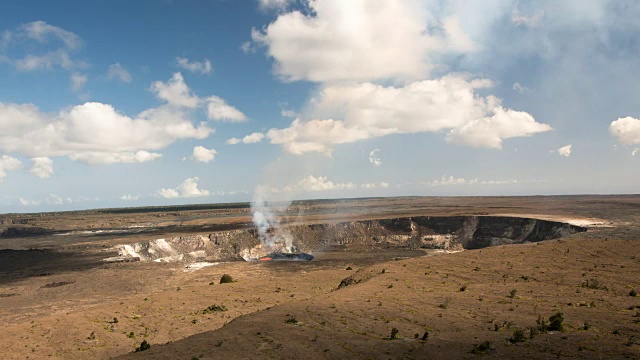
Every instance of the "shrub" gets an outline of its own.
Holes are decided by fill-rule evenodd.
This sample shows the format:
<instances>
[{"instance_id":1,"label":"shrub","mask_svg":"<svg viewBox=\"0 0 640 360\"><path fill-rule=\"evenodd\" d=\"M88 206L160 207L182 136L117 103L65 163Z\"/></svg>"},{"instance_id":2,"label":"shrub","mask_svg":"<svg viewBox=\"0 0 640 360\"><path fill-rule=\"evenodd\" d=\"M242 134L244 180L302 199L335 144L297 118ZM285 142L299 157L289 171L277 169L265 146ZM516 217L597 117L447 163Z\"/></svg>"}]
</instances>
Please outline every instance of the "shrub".
<instances>
[{"instance_id":1,"label":"shrub","mask_svg":"<svg viewBox=\"0 0 640 360\"><path fill-rule=\"evenodd\" d=\"M396 327L392 328L389 339L392 340L394 340L398 338L399 329L395 328Z\"/></svg>"},{"instance_id":2,"label":"shrub","mask_svg":"<svg viewBox=\"0 0 640 360\"><path fill-rule=\"evenodd\" d=\"M461 286L459 290L462 292L463 292L467 289L468 285L466 284L465 284Z\"/></svg>"},{"instance_id":3,"label":"shrub","mask_svg":"<svg viewBox=\"0 0 640 360\"><path fill-rule=\"evenodd\" d=\"M300 322L293 316L289 316L285 321L285 323L292 324L297 324Z\"/></svg>"},{"instance_id":4,"label":"shrub","mask_svg":"<svg viewBox=\"0 0 640 360\"><path fill-rule=\"evenodd\" d=\"M513 337L508 340L512 343L524 342L527 339L523 330L516 330L515 332L514 330Z\"/></svg>"},{"instance_id":5,"label":"shrub","mask_svg":"<svg viewBox=\"0 0 640 360\"><path fill-rule=\"evenodd\" d=\"M629 296L634 297L638 296L637 295L637 291L634 289L633 289L629 292Z\"/></svg>"},{"instance_id":6,"label":"shrub","mask_svg":"<svg viewBox=\"0 0 640 360\"><path fill-rule=\"evenodd\" d=\"M140 345L141 346L136 347L136 348L135 352L139 352L147 350L152 346L145 340L143 340Z\"/></svg>"},{"instance_id":7,"label":"shrub","mask_svg":"<svg viewBox=\"0 0 640 360\"><path fill-rule=\"evenodd\" d=\"M511 293L507 296L510 298L515 298L517 291L516 289L513 289L509 292Z\"/></svg>"},{"instance_id":8,"label":"shrub","mask_svg":"<svg viewBox=\"0 0 640 360\"><path fill-rule=\"evenodd\" d=\"M563 314L562 312L557 312L549 318L549 322L548 329L550 331L561 331L563 328L563 323L564 319Z\"/></svg>"},{"instance_id":9,"label":"shrub","mask_svg":"<svg viewBox=\"0 0 640 360\"><path fill-rule=\"evenodd\" d=\"M127 336L129 338L135 338L135 334L134 332L130 332Z\"/></svg>"},{"instance_id":10,"label":"shrub","mask_svg":"<svg viewBox=\"0 0 640 360\"><path fill-rule=\"evenodd\" d=\"M228 310L226 306L214 304L215 305L211 305L202 311L202 314L206 314L214 312L223 312Z\"/></svg>"},{"instance_id":11,"label":"shrub","mask_svg":"<svg viewBox=\"0 0 640 360\"><path fill-rule=\"evenodd\" d=\"M485 341L481 343L474 345L473 349L470 352L476 355L484 355L489 351L492 349L492 343L489 341Z\"/></svg>"},{"instance_id":12,"label":"shrub","mask_svg":"<svg viewBox=\"0 0 640 360\"><path fill-rule=\"evenodd\" d=\"M548 326L545 320L542 316L539 316L537 320L536 321L537 326L536 331L537 329L538 333L547 333L548 331Z\"/></svg>"},{"instance_id":13,"label":"shrub","mask_svg":"<svg viewBox=\"0 0 640 360\"><path fill-rule=\"evenodd\" d=\"M350 266L349 266L345 269L348 270L352 270L354 269Z\"/></svg>"},{"instance_id":14,"label":"shrub","mask_svg":"<svg viewBox=\"0 0 640 360\"><path fill-rule=\"evenodd\" d=\"M220 284L226 283L230 283L234 282L233 278L228 274L224 274L221 278L220 280Z\"/></svg>"},{"instance_id":15,"label":"shrub","mask_svg":"<svg viewBox=\"0 0 640 360\"><path fill-rule=\"evenodd\" d=\"M586 279L581 285L581 287L586 288L600 290L608 290L608 288L602 284L600 283L598 279Z\"/></svg>"}]
</instances>

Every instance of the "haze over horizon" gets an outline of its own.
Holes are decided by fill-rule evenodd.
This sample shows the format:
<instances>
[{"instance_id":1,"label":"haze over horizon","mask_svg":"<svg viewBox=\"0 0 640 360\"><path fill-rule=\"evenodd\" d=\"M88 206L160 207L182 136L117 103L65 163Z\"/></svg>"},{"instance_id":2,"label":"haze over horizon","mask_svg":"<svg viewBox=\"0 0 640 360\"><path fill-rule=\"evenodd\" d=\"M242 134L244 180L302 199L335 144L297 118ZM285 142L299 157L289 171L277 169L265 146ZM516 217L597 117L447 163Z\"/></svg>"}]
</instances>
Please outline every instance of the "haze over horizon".
<instances>
[{"instance_id":1,"label":"haze over horizon","mask_svg":"<svg viewBox=\"0 0 640 360\"><path fill-rule=\"evenodd\" d=\"M36 212L96 208L250 201L258 188L272 199L402 196L599 194L640 193L640 83L634 70L640 68L640 3L633 1L528 1L352 0L165 1L55 2L27 1L4 4L0 22L0 212Z\"/></svg>"}]
</instances>

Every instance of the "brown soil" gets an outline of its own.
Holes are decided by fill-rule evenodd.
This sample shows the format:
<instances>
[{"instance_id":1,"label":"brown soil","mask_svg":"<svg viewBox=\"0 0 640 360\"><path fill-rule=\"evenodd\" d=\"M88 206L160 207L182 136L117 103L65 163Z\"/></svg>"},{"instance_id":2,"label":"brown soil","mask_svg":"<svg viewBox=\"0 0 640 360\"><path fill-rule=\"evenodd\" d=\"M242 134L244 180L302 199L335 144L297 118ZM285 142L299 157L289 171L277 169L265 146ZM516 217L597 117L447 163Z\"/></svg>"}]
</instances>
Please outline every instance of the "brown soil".
<instances>
[{"instance_id":1,"label":"brown soil","mask_svg":"<svg viewBox=\"0 0 640 360\"><path fill-rule=\"evenodd\" d=\"M562 239L532 244L509 245L431 257L423 251L391 250L353 253L340 248L318 255L312 262L242 262L222 263L195 271L185 271L185 264L137 263L103 264L98 258L108 256L108 246L156 237L160 234L181 233L172 227L149 234L90 236L39 236L0 239L0 252L0 342L3 359L99 359L119 356L167 359L262 358L407 358L507 358L540 359L564 357L601 359L640 358L640 298L628 295L632 289L640 292L640 246L640 197L634 196L588 197L457 198L415 198L359 200L293 204L309 215L288 218L289 223L303 223L382 218L404 215L444 215L523 214L546 219L590 219L613 227L597 227ZM37 215L16 215L9 218L22 226L44 227L52 231L89 228L88 223L100 224L105 228L143 223L158 213L106 214L89 213L58 214L41 221ZM200 227L229 220L242 227L247 220L246 208L229 209L234 216L203 214L214 210L195 210L160 217L173 224L178 216L198 223L187 232L194 232ZM564 313L564 329L529 337L529 327L535 327L539 315L547 319L556 312ZM524 330L525 342L509 343L516 330ZM227 272L237 281L230 284L218 284L220 277ZM144 339L152 345L147 351L132 353ZM225 306L226 311L203 311L213 305ZM343 279L352 278L347 287L336 290ZM489 340L488 350L478 346Z\"/></svg>"}]
</instances>

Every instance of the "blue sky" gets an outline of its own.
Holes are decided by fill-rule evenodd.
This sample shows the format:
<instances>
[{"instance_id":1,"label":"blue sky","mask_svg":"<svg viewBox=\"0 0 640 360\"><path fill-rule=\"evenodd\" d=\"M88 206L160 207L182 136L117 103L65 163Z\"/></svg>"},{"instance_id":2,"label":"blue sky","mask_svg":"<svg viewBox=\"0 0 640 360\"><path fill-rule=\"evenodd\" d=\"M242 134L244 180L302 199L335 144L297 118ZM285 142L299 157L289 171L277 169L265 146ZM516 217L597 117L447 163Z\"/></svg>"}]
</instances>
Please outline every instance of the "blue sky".
<instances>
[{"instance_id":1,"label":"blue sky","mask_svg":"<svg viewBox=\"0 0 640 360\"><path fill-rule=\"evenodd\" d=\"M256 190L271 199L409 195L508 195L610 193L639 193L640 171L640 84L635 71L640 66L640 6L634 1L531 1L340 0L250 0L242 1L137 1L133 2L25 1L5 4L0 14L0 212L23 212L148 205L251 201Z\"/></svg>"}]
</instances>

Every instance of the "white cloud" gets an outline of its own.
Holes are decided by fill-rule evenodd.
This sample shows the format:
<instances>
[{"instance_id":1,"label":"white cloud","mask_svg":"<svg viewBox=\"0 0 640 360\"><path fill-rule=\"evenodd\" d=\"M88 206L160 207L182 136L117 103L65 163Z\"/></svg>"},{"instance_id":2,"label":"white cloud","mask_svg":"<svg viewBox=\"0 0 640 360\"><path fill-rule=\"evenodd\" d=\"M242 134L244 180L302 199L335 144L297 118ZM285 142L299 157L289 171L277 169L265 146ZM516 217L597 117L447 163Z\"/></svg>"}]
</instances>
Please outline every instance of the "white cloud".
<instances>
[{"instance_id":1,"label":"white cloud","mask_svg":"<svg viewBox=\"0 0 640 360\"><path fill-rule=\"evenodd\" d=\"M534 27L538 27L543 19L544 17L544 11L541 10L536 12L535 14L529 15L525 15L521 14L517 8L514 8L512 12L511 20L513 24L521 26Z\"/></svg>"},{"instance_id":2,"label":"white cloud","mask_svg":"<svg viewBox=\"0 0 640 360\"><path fill-rule=\"evenodd\" d=\"M640 144L640 120L630 117L626 117L624 118L620 118L612 122L609 127L610 132L620 143L625 145Z\"/></svg>"},{"instance_id":3,"label":"white cloud","mask_svg":"<svg viewBox=\"0 0 640 360\"><path fill-rule=\"evenodd\" d=\"M247 117L240 111L234 107L226 103L222 98L216 96L212 96L207 99L207 115L210 120L233 122L243 122L247 120Z\"/></svg>"},{"instance_id":4,"label":"white cloud","mask_svg":"<svg viewBox=\"0 0 640 360\"><path fill-rule=\"evenodd\" d=\"M428 182L423 183L423 184L431 187L442 186L469 185L507 185L527 183L544 183L548 180L540 180L536 179L526 180L511 179L507 180L480 180L476 178L468 180L462 177L458 178L451 176L442 176L442 178Z\"/></svg>"},{"instance_id":5,"label":"white cloud","mask_svg":"<svg viewBox=\"0 0 640 360\"><path fill-rule=\"evenodd\" d=\"M497 149L501 149L503 140L516 137L527 137L537 133L546 132L553 129L548 125L536 122L530 114L500 107L496 107L492 116L471 121L461 127L455 128L448 134L446 138L448 142L461 144L476 147L484 147Z\"/></svg>"},{"instance_id":6,"label":"white cloud","mask_svg":"<svg viewBox=\"0 0 640 360\"><path fill-rule=\"evenodd\" d=\"M517 82L513 84L512 89L517 92L521 94L523 94L528 91L528 89L520 84L520 83Z\"/></svg>"},{"instance_id":7,"label":"white cloud","mask_svg":"<svg viewBox=\"0 0 640 360\"><path fill-rule=\"evenodd\" d=\"M193 94L185 82L182 74L178 72L173 74L171 79L167 82L157 81L153 82L150 89L160 99L165 101L171 105L188 108L195 108L199 106L201 102L200 98Z\"/></svg>"},{"instance_id":8,"label":"white cloud","mask_svg":"<svg viewBox=\"0 0 640 360\"><path fill-rule=\"evenodd\" d=\"M198 185L199 177L194 177L192 178L187 178L184 182L174 189L166 189L164 188L159 190L158 193L161 197L169 198L192 197L198 197L209 196L210 194L209 190L204 190L198 189Z\"/></svg>"},{"instance_id":9,"label":"white cloud","mask_svg":"<svg viewBox=\"0 0 640 360\"><path fill-rule=\"evenodd\" d=\"M88 102L81 105L73 106L54 114L44 113L32 104L0 103L0 152L17 153L30 157L68 156L73 159L95 164L107 164L117 162L141 162L153 160L161 155L150 151L162 149L181 139L204 139L215 131L203 123L195 125L191 120L194 105L201 106L205 104L200 98L192 94L179 74L166 84L159 82L155 83L158 97L169 103L154 108L150 108L133 117L119 113L112 105L95 102Z\"/></svg>"},{"instance_id":10,"label":"white cloud","mask_svg":"<svg viewBox=\"0 0 640 360\"><path fill-rule=\"evenodd\" d=\"M231 138L227 140L226 141L227 144L234 145L241 143L241 142L245 144L257 143L261 141L265 136L263 133L259 132L255 132L245 136L241 139L237 138Z\"/></svg>"},{"instance_id":11,"label":"white cloud","mask_svg":"<svg viewBox=\"0 0 640 360\"><path fill-rule=\"evenodd\" d=\"M212 149L208 149L202 146L195 146L193 150L193 158L197 161L203 162L206 163L213 161L217 152L216 150Z\"/></svg>"},{"instance_id":12,"label":"white cloud","mask_svg":"<svg viewBox=\"0 0 640 360\"><path fill-rule=\"evenodd\" d=\"M31 158L32 166L29 172L34 175L40 178L50 178L53 173L53 160L48 157L35 157Z\"/></svg>"},{"instance_id":13,"label":"white cloud","mask_svg":"<svg viewBox=\"0 0 640 360\"><path fill-rule=\"evenodd\" d=\"M138 195L124 194L126 195L121 196L120 199L126 201L134 201L139 199L141 197Z\"/></svg>"},{"instance_id":14,"label":"white cloud","mask_svg":"<svg viewBox=\"0 0 640 360\"><path fill-rule=\"evenodd\" d=\"M635 148L631 153L632 156L634 156L638 153L640 152L640 148Z\"/></svg>"},{"instance_id":15,"label":"white cloud","mask_svg":"<svg viewBox=\"0 0 640 360\"><path fill-rule=\"evenodd\" d=\"M333 145L354 142L360 140L388 135L451 130L447 136L448 142L501 149L503 139L530 135L551 130L549 125L538 123L527 113L501 108L499 99L492 96L482 97L476 94L475 90L491 86L491 82L483 79L468 80L461 76L450 75L439 79L414 82L402 87L384 86L371 83L331 85L324 86L310 102L310 109L307 116L314 119L305 121L297 117L287 129L271 129L266 133L272 144L281 144L286 151L295 155L313 151L330 153Z\"/></svg>"},{"instance_id":16,"label":"white cloud","mask_svg":"<svg viewBox=\"0 0 640 360\"><path fill-rule=\"evenodd\" d=\"M141 150L134 153L130 152L112 153L114 152L86 152L76 153L69 155L69 158L74 161L78 161L92 165L102 165L118 163L140 163L152 161L162 156L161 154L149 152L144 150Z\"/></svg>"},{"instance_id":17,"label":"white cloud","mask_svg":"<svg viewBox=\"0 0 640 360\"><path fill-rule=\"evenodd\" d=\"M260 9L269 10L273 9L278 10L282 10L286 9L289 5L295 1L296 0L258 0Z\"/></svg>"},{"instance_id":18,"label":"white cloud","mask_svg":"<svg viewBox=\"0 0 640 360\"><path fill-rule=\"evenodd\" d=\"M373 164L373 165L377 167L381 165L382 163L380 157L380 150L378 149L373 149L369 154L369 162Z\"/></svg>"},{"instance_id":19,"label":"white cloud","mask_svg":"<svg viewBox=\"0 0 640 360\"><path fill-rule=\"evenodd\" d=\"M111 80L115 79L128 84L132 82L132 77L130 73L119 63L115 63L108 66L107 79Z\"/></svg>"},{"instance_id":20,"label":"white cloud","mask_svg":"<svg viewBox=\"0 0 640 360\"><path fill-rule=\"evenodd\" d=\"M82 68L87 67L85 63L72 61L71 57L66 50L60 49L48 52L42 55L37 55L29 54L22 58L11 61L16 68L21 71L32 71L45 69L49 70L57 66L67 70L70 70L76 68Z\"/></svg>"},{"instance_id":21,"label":"white cloud","mask_svg":"<svg viewBox=\"0 0 640 360\"><path fill-rule=\"evenodd\" d=\"M432 186L444 186L457 185L461 185L469 183L468 181L467 181L463 178L456 178L452 176L447 177L443 175L441 179L438 180L434 180L428 183L427 184L427 185ZM477 183L477 179L473 179L473 183Z\"/></svg>"},{"instance_id":22,"label":"white cloud","mask_svg":"<svg viewBox=\"0 0 640 360\"><path fill-rule=\"evenodd\" d=\"M373 183L366 183L358 184L351 182L341 183L337 183L330 180L325 176L316 176L310 175L304 178L303 178L296 183L279 188L272 188L269 190L273 193L300 192L315 192L328 191L347 190L362 189L367 190L388 188L389 184L385 182Z\"/></svg>"},{"instance_id":23,"label":"white cloud","mask_svg":"<svg viewBox=\"0 0 640 360\"><path fill-rule=\"evenodd\" d=\"M292 110L288 110L285 109L281 110L281 114L283 117L287 117L294 118L298 116L296 112Z\"/></svg>"},{"instance_id":24,"label":"white cloud","mask_svg":"<svg viewBox=\"0 0 640 360\"><path fill-rule=\"evenodd\" d=\"M40 202L38 201L31 200L20 197L18 200L21 205L24 206L35 206L40 204Z\"/></svg>"},{"instance_id":25,"label":"white cloud","mask_svg":"<svg viewBox=\"0 0 640 360\"><path fill-rule=\"evenodd\" d=\"M307 12L293 11L279 15L277 19L261 31L253 29L252 38L255 43L266 47L269 56L275 59L274 72L287 81L305 80L320 81L391 79L389 78L411 79L424 76L430 67L427 61L428 50L441 46L439 39L428 34L427 14L423 5L418 1L356 0L318 0L306 2Z\"/></svg>"},{"instance_id":26,"label":"white cloud","mask_svg":"<svg viewBox=\"0 0 640 360\"><path fill-rule=\"evenodd\" d=\"M43 43L48 42L51 38L59 40L63 42L64 46L71 49L75 49L81 46L82 42L80 37L74 33L59 27L51 25L43 21L35 21L22 25L20 28L21 33L28 38Z\"/></svg>"},{"instance_id":27,"label":"white cloud","mask_svg":"<svg viewBox=\"0 0 640 360\"><path fill-rule=\"evenodd\" d=\"M71 82L71 86L73 91L78 91L83 88L86 84L88 80L88 76L84 74L74 73L73 73L70 78Z\"/></svg>"},{"instance_id":28,"label":"white cloud","mask_svg":"<svg viewBox=\"0 0 640 360\"><path fill-rule=\"evenodd\" d=\"M7 56L0 56L0 61L12 64L17 69L21 71L32 71L46 69L51 69L58 67L69 70L85 68L89 65L82 61L76 61L71 58L70 52L77 49L82 46L82 41L80 37L74 33L59 27L48 24L43 21L35 21L20 26L14 31L7 30L3 31L0 37L0 49L4 48L10 45L18 45L28 52L21 58L11 58ZM46 52L37 53L39 46L34 46L33 41L42 44L47 44L45 48ZM55 48L56 42L61 43ZM48 44L55 43L52 46Z\"/></svg>"},{"instance_id":29,"label":"white cloud","mask_svg":"<svg viewBox=\"0 0 640 360\"><path fill-rule=\"evenodd\" d=\"M567 145L558 149L557 151L560 156L568 157L571 155L572 149L572 145Z\"/></svg>"},{"instance_id":30,"label":"white cloud","mask_svg":"<svg viewBox=\"0 0 640 360\"><path fill-rule=\"evenodd\" d=\"M111 105L93 102L89 102L82 105L75 106L54 115L42 113L34 105L6 104L0 103L0 149L10 152L18 152L31 157L52 156L63 156L96 152L117 154L127 152L136 152L142 149L154 150L164 148L179 139L191 138L200 139L207 137L213 131L204 124L195 127L188 118L188 113L180 109L165 106L147 109L133 118L119 113Z\"/></svg>"},{"instance_id":31,"label":"white cloud","mask_svg":"<svg viewBox=\"0 0 640 360\"><path fill-rule=\"evenodd\" d=\"M213 69L210 60L206 59L200 62L196 61L191 61L187 58L177 57L176 60L178 67L191 72L194 73L207 74L211 74Z\"/></svg>"},{"instance_id":32,"label":"white cloud","mask_svg":"<svg viewBox=\"0 0 640 360\"><path fill-rule=\"evenodd\" d=\"M8 171L11 171L19 169L22 167L21 161L13 157L7 155L3 155L0 158L0 184L6 176Z\"/></svg>"}]
</instances>

